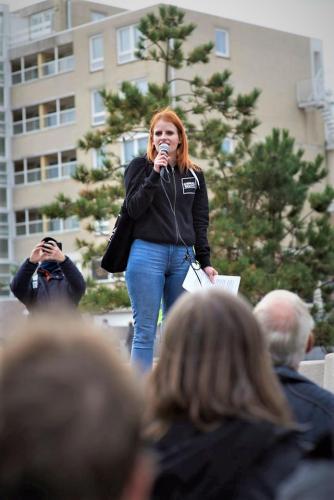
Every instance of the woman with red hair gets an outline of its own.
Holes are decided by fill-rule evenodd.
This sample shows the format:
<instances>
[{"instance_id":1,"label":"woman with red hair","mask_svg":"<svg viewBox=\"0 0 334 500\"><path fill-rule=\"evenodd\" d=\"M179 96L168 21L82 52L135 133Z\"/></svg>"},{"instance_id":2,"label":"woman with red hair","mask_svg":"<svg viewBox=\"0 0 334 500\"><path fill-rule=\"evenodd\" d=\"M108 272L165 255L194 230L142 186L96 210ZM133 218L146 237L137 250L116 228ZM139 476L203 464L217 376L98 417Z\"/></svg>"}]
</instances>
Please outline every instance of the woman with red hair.
<instances>
[{"instance_id":1,"label":"woman with red hair","mask_svg":"<svg viewBox=\"0 0 334 500\"><path fill-rule=\"evenodd\" d=\"M151 121L146 156L134 158L126 169L125 178L127 209L130 216L135 222L133 242L126 271L126 281L132 307L134 320L134 336L131 354L131 360L144 371L149 370L152 365L155 334L160 305L162 300L164 315L183 291L182 284L190 266L196 259L212 281L217 272L210 264L210 250L207 238L207 231L209 220L208 197L203 172L189 159L188 142L183 123L176 113L167 107L154 115Z\"/></svg>"}]
</instances>

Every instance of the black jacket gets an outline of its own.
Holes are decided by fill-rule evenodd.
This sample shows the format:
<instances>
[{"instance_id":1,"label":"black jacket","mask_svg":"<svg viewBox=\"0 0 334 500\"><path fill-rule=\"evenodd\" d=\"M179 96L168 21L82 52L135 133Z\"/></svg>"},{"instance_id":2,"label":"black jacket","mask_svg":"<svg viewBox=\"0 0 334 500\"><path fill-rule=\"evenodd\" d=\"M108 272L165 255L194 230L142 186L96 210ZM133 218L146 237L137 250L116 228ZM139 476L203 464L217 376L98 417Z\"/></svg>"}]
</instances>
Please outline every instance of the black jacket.
<instances>
[{"instance_id":1,"label":"black jacket","mask_svg":"<svg viewBox=\"0 0 334 500\"><path fill-rule=\"evenodd\" d=\"M303 435L305 440L310 446L314 446L324 433L334 433L334 394L322 388L293 369L286 366L276 366L275 371L278 376L291 408L297 421L302 424L305 431Z\"/></svg>"},{"instance_id":2,"label":"black jacket","mask_svg":"<svg viewBox=\"0 0 334 500\"><path fill-rule=\"evenodd\" d=\"M48 304L55 305L59 302L64 304L74 305L78 304L85 291L85 281L81 273L67 255L63 263L59 263L60 271L53 272L49 280L40 272L37 273L37 280L35 283L32 278L39 264L31 263L27 258L23 263L12 280L10 287L13 293L27 308L30 311Z\"/></svg>"},{"instance_id":3,"label":"black jacket","mask_svg":"<svg viewBox=\"0 0 334 500\"><path fill-rule=\"evenodd\" d=\"M298 442L299 432L280 428L266 422L252 422L231 418L225 420L218 429L210 432L199 432L188 421L180 421L173 424L167 433L156 445L158 456L158 466L157 477L153 489L152 500L261 500L274 499L278 484L294 470L305 452Z\"/></svg>"},{"instance_id":4,"label":"black jacket","mask_svg":"<svg viewBox=\"0 0 334 500\"><path fill-rule=\"evenodd\" d=\"M208 198L203 172L196 172L199 183L189 170L183 174L177 166L173 170L169 165L162 176L153 170L153 164L144 157L138 157L131 161L125 173L126 198L128 212L131 218L135 220L134 238L142 239L150 242L194 246L196 257L202 267L210 265L210 250L207 238L207 231L209 220Z\"/></svg>"}]
</instances>

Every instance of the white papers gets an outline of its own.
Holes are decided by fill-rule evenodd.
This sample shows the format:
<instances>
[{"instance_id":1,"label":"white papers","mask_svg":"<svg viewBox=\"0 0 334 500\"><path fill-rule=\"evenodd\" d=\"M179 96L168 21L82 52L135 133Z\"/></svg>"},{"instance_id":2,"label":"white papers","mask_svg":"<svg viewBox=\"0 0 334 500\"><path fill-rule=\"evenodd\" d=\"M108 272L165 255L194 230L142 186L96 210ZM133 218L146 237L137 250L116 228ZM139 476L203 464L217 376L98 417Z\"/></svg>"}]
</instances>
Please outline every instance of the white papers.
<instances>
[{"instance_id":1,"label":"white papers","mask_svg":"<svg viewBox=\"0 0 334 500\"><path fill-rule=\"evenodd\" d=\"M186 290L190 292L196 291L201 289L213 287L218 287L223 289L235 295L237 295L240 282L240 276L236 276L220 275L215 276L214 283L211 282L205 272L201 269L195 270L190 266L187 274L182 286Z\"/></svg>"}]
</instances>

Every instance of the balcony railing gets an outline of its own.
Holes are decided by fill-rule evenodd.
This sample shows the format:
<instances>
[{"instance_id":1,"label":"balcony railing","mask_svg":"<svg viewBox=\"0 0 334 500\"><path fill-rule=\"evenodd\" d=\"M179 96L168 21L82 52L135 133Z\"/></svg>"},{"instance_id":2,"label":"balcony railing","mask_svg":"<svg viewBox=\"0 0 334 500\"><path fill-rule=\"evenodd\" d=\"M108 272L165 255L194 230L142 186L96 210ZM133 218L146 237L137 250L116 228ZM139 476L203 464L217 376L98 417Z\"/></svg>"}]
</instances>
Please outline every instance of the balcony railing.
<instances>
[{"instance_id":1,"label":"balcony railing","mask_svg":"<svg viewBox=\"0 0 334 500\"><path fill-rule=\"evenodd\" d=\"M46 179L48 179L69 178L75 171L77 163L76 161L69 161L71 162L62 163L54 165L47 166L45 170L46 175L45 173Z\"/></svg>"},{"instance_id":2,"label":"balcony railing","mask_svg":"<svg viewBox=\"0 0 334 500\"><path fill-rule=\"evenodd\" d=\"M15 179L15 185L38 182L41 180L41 171L40 167L36 167L38 168L31 169L24 171L23 170L15 173L14 177Z\"/></svg>"},{"instance_id":3,"label":"balcony railing","mask_svg":"<svg viewBox=\"0 0 334 500\"><path fill-rule=\"evenodd\" d=\"M39 75L39 70L38 65L27 68L23 70L19 70L12 73L12 85L16 85L22 83L53 75L59 74L71 71L74 69L74 56L70 55L63 58L58 59L44 63L40 66L41 70Z\"/></svg>"},{"instance_id":4,"label":"balcony railing","mask_svg":"<svg viewBox=\"0 0 334 500\"><path fill-rule=\"evenodd\" d=\"M46 128L51 128L75 122L76 117L75 108L71 108L58 112L50 113L42 116L41 121L39 117L33 117L25 120L13 122L13 134L16 135L27 133ZM42 126L40 125L42 120Z\"/></svg>"},{"instance_id":5,"label":"balcony railing","mask_svg":"<svg viewBox=\"0 0 334 500\"><path fill-rule=\"evenodd\" d=\"M73 161L65 162L45 167L45 180L48 180L70 178L72 174L74 174L77 164L75 160ZM41 167L34 168L36 169L22 170L15 173L15 185L27 184L41 181Z\"/></svg>"},{"instance_id":6,"label":"balcony railing","mask_svg":"<svg viewBox=\"0 0 334 500\"><path fill-rule=\"evenodd\" d=\"M42 233L43 231L43 221L41 220L36 220L38 221L30 222L24 222L16 223L16 234L17 236L29 234Z\"/></svg>"},{"instance_id":7,"label":"balcony railing","mask_svg":"<svg viewBox=\"0 0 334 500\"><path fill-rule=\"evenodd\" d=\"M321 70L314 78L297 82L297 100L299 107L322 106L325 100L325 87L324 82L323 73Z\"/></svg>"}]
</instances>

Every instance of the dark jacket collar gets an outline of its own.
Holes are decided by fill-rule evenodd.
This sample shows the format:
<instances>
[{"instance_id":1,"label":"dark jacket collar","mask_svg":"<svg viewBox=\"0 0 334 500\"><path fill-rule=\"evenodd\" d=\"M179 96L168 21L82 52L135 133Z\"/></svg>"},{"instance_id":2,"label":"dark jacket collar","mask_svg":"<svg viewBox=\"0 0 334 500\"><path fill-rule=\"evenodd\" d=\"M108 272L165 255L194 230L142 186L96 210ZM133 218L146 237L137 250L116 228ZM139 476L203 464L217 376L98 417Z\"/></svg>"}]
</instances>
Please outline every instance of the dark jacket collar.
<instances>
[{"instance_id":1,"label":"dark jacket collar","mask_svg":"<svg viewBox=\"0 0 334 500\"><path fill-rule=\"evenodd\" d=\"M274 366L274 368L275 372L282 381L304 382L310 382L310 380L306 377L301 374L296 370L290 367L283 365L279 365L281 366Z\"/></svg>"}]
</instances>

